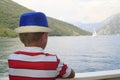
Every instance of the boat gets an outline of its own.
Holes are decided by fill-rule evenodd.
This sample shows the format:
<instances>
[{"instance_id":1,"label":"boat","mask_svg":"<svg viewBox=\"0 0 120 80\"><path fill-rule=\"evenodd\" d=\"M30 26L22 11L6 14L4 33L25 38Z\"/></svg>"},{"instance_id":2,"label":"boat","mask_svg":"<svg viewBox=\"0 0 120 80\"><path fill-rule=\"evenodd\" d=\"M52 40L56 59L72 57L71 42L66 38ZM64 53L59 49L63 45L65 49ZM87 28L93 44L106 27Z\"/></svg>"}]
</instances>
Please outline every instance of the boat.
<instances>
[{"instance_id":1,"label":"boat","mask_svg":"<svg viewBox=\"0 0 120 80\"><path fill-rule=\"evenodd\" d=\"M94 28L92 36L95 37L93 36L97 36L96 30Z\"/></svg>"}]
</instances>

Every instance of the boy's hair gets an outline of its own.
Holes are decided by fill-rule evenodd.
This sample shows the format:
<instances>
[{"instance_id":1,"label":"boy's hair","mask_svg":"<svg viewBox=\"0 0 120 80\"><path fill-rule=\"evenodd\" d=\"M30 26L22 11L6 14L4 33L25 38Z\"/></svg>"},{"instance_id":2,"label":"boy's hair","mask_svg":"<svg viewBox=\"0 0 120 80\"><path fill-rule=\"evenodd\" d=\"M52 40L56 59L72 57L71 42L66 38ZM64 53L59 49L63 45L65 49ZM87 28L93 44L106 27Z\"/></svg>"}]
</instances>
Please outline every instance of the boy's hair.
<instances>
[{"instance_id":1,"label":"boy's hair","mask_svg":"<svg viewBox=\"0 0 120 80\"><path fill-rule=\"evenodd\" d=\"M21 41L24 45L29 44L35 42L37 42L41 37L43 33L42 32L39 32L35 33L21 33L20 32L19 37Z\"/></svg>"}]
</instances>

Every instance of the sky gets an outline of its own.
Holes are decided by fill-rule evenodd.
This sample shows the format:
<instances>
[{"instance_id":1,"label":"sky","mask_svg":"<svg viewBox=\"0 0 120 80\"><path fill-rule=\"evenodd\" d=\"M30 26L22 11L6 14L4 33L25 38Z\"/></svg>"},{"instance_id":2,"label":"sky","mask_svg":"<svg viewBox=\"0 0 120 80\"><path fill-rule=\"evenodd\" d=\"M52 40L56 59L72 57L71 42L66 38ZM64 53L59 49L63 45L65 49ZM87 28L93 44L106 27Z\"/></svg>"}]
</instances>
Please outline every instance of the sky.
<instances>
[{"instance_id":1,"label":"sky","mask_svg":"<svg viewBox=\"0 0 120 80\"><path fill-rule=\"evenodd\" d=\"M115 14L120 13L120 0L12 0L30 9L41 12L45 13L47 16L55 18L61 20L71 23L75 24L79 22L82 23L93 23L100 22L104 20L108 17L110 17L110 16Z\"/></svg>"}]
</instances>

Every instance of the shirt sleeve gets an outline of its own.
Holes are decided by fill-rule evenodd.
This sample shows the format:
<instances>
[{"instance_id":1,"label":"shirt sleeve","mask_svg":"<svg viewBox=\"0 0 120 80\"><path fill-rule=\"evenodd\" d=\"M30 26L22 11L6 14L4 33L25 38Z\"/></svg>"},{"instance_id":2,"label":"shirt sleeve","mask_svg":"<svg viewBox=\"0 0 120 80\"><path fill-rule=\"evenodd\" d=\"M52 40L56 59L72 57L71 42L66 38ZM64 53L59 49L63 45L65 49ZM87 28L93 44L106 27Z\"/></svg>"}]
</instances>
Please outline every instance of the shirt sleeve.
<instances>
[{"instance_id":1,"label":"shirt sleeve","mask_svg":"<svg viewBox=\"0 0 120 80\"><path fill-rule=\"evenodd\" d=\"M57 68L58 76L62 76L64 78L68 77L71 73L71 68L68 67L66 63L65 65L64 63L59 60L61 59L58 59L59 63Z\"/></svg>"}]
</instances>

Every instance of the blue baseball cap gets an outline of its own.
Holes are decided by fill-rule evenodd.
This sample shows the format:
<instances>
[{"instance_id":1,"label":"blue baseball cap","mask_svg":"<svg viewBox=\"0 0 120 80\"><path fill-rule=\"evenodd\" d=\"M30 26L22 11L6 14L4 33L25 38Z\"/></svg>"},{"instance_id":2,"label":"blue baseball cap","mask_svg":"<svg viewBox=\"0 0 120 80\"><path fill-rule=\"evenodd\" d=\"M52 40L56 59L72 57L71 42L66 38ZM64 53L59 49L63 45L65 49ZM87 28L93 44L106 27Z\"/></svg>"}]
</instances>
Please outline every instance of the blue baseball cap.
<instances>
[{"instance_id":1,"label":"blue baseball cap","mask_svg":"<svg viewBox=\"0 0 120 80\"><path fill-rule=\"evenodd\" d=\"M25 13L21 15L19 25L19 27L14 30L18 33L25 33L38 32L50 32L51 30L48 26L47 18L45 14L41 12L28 12L30 13Z\"/></svg>"}]
</instances>

